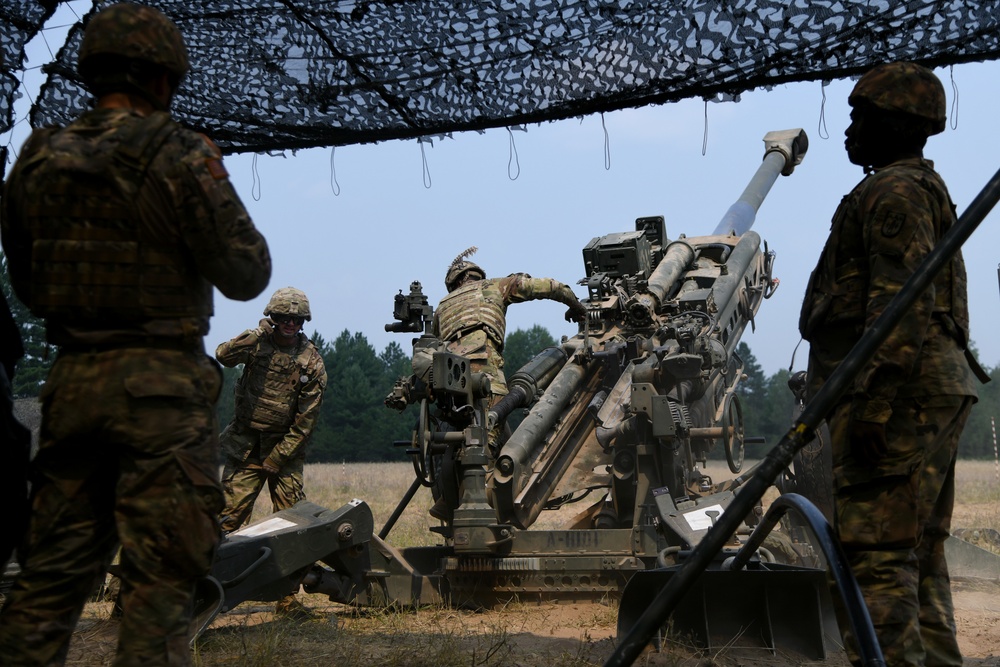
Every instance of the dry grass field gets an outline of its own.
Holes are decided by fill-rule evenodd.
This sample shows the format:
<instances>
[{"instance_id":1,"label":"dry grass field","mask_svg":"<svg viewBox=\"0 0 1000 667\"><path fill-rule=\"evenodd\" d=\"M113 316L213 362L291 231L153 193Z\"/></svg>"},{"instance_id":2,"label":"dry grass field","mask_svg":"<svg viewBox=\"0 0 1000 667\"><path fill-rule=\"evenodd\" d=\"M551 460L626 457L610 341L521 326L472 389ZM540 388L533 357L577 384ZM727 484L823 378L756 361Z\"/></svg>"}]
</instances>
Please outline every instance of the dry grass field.
<instances>
[{"instance_id":1,"label":"dry grass field","mask_svg":"<svg viewBox=\"0 0 1000 667\"><path fill-rule=\"evenodd\" d=\"M298 623L275 617L269 604L245 603L219 618L195 645L195 663L200 666L233 665L252 667L332 665L403 667L487 667L491 666L554 667L601 665L613 651L617 609L614 600L601 603L513 603L501 609L476 612L439 607L420 610L358 610L330 603L320 596L299 595L316 618ZM371 505L377 533L413 479L409 463L387 464L309 465L306 470L306 488L310 500L333 509L356 497ZM954 582L960 639L967 665L1000 667L1000 582L975 580ZM993 462L960 462L954 526L990 546L985 536L1000 528L1000 480ZM110 619L110 603L96 602L88 606L75 638L68 664L86 666L111 664L117 623ZM660 653L646 652L637 663L647 665L731 666L798 665L803 663L778 655L737 655L724 650L708 655L673 644ZM428 531L430 492L422 488L389 536L389 541L398 546L433 545L439 538ZM269 503L262 499L256 508L255 521L269 513ZM821 664L843 666L848 662L838 655ZM710 463L709 475L723 477Z\"/></svg>"}]
</instances>

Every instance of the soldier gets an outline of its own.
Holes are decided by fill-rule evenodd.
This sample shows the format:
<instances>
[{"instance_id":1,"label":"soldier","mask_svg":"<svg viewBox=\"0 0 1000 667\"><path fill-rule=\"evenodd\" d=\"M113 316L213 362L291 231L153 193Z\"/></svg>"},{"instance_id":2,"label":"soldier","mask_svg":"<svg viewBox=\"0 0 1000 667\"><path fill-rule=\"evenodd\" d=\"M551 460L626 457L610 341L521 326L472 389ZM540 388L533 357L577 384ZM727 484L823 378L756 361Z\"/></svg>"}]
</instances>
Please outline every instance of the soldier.
<instances>
[{"instance_id":1,"label":"soldier","mask_svg":"<svg viewBox=\"0 0 1000 667\"><path fill-rule=\"evenodd\" d=\"M503 370L504 362L502 354L505 337L507 308L511 304L540 299L555 300L568 306L566 321L583 321L587 311L568 285L549 278L534 278L524 273L515 273L503 278L487 280L484 269L465 258L475 253L478 248L472 247L456 257L449 267L445 280L448 293L441 301L434 314L432 333L447 344L448 351L470 358L472 371L485 373L490 380L492 393L491 406L509 392ZM490 433L490 443L492 447L498 446L499 428Z\"/></svg>"},{"instance_id":2,"label":"soldier","mask_svg":"<svg viewBox=\"0 0 1000 667\"><path fill-rule=\"evenodd\" d=\"M942 545L949 533L954 493L954 467L959 437L976 394L974 374L981 372L967 348L969 326L964 261L959 253L905 316L827 417L831 432L837 531L867 604L888 665L962 665L962 658L956 641L949 578ZM800 319L800 332L810 344L809 373L810 394L814 395L956 219L955 208L942 179L922 153L927 138L945 128L945 94L942 84L931 71L908 62L877 65L859 80L849 98L852 112L845 143L850 162L863 167L867 175L842 201L834 216L829 238L809 282Z\"/></svg>"},{"instance_id":3,"label":"soldier","mask_svg":"<svg viewBox=\"0 0 1000 667\"><path fill-rule=\"evenodd\" d=\"M263 312L265 316L257 326L218 346L215 358L226 367L244 364L243 372L235 387L235 414L220 438L225 461L222 481L227 503L221 518L224 532L236 531L250 519L255 501L266 482L269 487L273 511L285 510L304 499L303 472L307 444L318 418L327 378L323 359L316 347L302 332L303 322L311 320L310 306L305 293L290 286L275 291ZM307 612L290 594L277 603L276 612L292 616L303 616Z\"/></svg>"},{"instance_id":4,"label":"soldier","mask_svg":"<svg viewBox=\"0 0 1000 667\"><path fill-rule=\"evenodd\" d=\"M122 617L115 665L190 664L190 626L196 582L209 571L220 536L218 518L223 498L218 476L215 405L222 382L219 368L202 347L213 310L213 284L228 298L248 300L258 295L268 283L271 268L268 249L230 184L218 149L207 139L174 123L167 109L189 65L179 29L157 9L118 3L93 16L85 29L77 71L95 99L95 106L63 129L39 129L29 137L5 185L0 220L12 286L21 301L46 322L47 338L60 350L42 390L40 449L32 463L32 512L20 559L22 569L0 618L0 654L8 665L55 665L64 663L72 631L86 602L121 543Z\"/></svg>"}]
</instances>

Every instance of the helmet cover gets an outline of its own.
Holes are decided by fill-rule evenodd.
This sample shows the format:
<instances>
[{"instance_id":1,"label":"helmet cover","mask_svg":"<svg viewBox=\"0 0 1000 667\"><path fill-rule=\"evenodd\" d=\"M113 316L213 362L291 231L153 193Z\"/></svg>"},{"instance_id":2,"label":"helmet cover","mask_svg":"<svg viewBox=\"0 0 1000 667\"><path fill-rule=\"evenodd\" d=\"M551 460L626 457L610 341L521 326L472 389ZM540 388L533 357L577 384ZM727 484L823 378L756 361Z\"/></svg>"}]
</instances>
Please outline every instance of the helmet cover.
<instances>
[{"instance_id":1,"label":"helmet cover","mask_svg":"<svg viewBox=\"0 0 1000 667\"><path fill-rule=\"evenodd\" d=\"M936 75L930 70L917 64L905 62L896 62L877 65L862 76L855 86L847 101L854 107L860 102L865 101L877 108L887 111L905 113L929 121L929 135L938 134L944 130L946 118L946 97L943 85Z\"/></svg>"},{"instance_id":2,"label":"helmet cover","mask_svg":"<svg viewBox=\"0 0 1000 667\"><path fill-rule=\"evenodd\" d=\"M189 70L187 50L182 36L176 25L160 11L152 7L120 2L103 10L88 20L78 57L78 71L82 71L85 62L93 56L104 55L118 56L125 59L143 61L163 67L180 78Z\"/></svg>"},{"instance_id":3,"label":"helmet cover","mask_svg":"<svg viewBox=\"0 0 1000 667\"><path fill-rule=\"evenodd\" d=\"M446 274L445 283L449 292L455 289L461 281L462 276L471 271L479 273L484 280L486 277L486 272L476 263L464 259L476 253L478 249L475 245L460 253L450 264Z\"/></svg>"},{"instance_id":4,"label":"helmet cover","mask_svg":"<svg viewBox=\"0 0 1000 667\"><path fill-rule=\"evenodd\" d=\"M274 292L263 312L268 317L274 314L302 317L307 321L311 320L311 314L309 302L304 292L293 287L283 287Z\"/></svg>"}]
</instances>

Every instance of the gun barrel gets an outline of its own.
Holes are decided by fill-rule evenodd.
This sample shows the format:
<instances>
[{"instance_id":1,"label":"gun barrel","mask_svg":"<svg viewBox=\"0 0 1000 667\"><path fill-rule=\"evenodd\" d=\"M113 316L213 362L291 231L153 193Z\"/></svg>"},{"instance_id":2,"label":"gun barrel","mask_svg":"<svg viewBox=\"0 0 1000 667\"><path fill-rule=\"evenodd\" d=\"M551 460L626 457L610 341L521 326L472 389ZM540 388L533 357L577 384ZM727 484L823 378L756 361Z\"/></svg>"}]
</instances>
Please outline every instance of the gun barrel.
<instances>
[{"instance_id":1,"label":"gun barrel","mask_svg":"<svg viewBox=\"0 0 1000 667\"><path fill-rule=\"evenodd\" d=\"M726 260L726 271L716 279L713 288L713 300L720 307L715 319L723 329L721 339L725 347L731 351L738 343L743 330L756 313L763 298L763 291L746 290L747 285L756 285L755 270L758 265L760 237L756 232L748 231L741 236ZM678 297L683 299L684 287Z\"/></svg>"},{"instance_id":2,"label":"gun barrel","mask_svg":"<svg viewBox=\"0 0 1000 667\"><path fill-rule=\"evenodd\" d=\"M663 302L679 277L690 265L695 256L695 252L691 245L684 241L679 240L671 243L666 248L663 259L659 262L649 279L647 291L656 299L655 303L643 303L651 312L655 312L659 304Z\"/></svg>"},{"instance_id":3,"label":"gun barrel","mask_svg":"<svg viewBox=\"0 0 1000 667\"><path fill-rule=\"evenodd\" d=\"M752 227L758 210L773 185L779 174L790 175L795 167L800 163L808 148L808 138L802 129L789 130L770 132L763 139L766 146L763 162L739 198L727 211L715 229L712 235L725 235L731 233L741 235Z\"/></svg>"},{"instance_id":4,"label":"gun barrel","mask_svg":"<svg viewBox=\"0 0 1000 667\"><path fill-rule=\"evenodd\" d=\"M517 466L526 464L535 450L555 423L575 393L586 373L586 368L578 363L565 363L557 373L545 391L539 403L525 419L504 446L497 460L495 473L498 479L508 479Z\"/></svg>"},{"instance_id":5,"label":"gun barrel","mask_svg":"<svg viewBox=\"0 0 1000 667\"><path fill-rule=\"evenodd\" d=\"M490 427L497 423L501 423L517 408L527 406L538 392L546 388L567 359L567 354L559 347L552 346L545 349L534 357L513 375L508 382L510 389L509 393L492 408L489 415L489 421Z\"/></svg>"}]
</instances>

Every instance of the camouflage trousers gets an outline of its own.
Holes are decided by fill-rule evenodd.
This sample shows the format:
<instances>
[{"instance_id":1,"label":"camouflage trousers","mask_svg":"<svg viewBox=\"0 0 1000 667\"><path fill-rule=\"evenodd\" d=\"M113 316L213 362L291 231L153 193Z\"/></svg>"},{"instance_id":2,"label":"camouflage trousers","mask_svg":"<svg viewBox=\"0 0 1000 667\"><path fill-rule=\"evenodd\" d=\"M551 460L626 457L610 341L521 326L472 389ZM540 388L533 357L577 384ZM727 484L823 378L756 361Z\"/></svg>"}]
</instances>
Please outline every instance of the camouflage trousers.
<instances>
[{"instance_id":1,"label":"camouflage trousers","mask_svg":"<svg viewBox=\"0 0 1000 667\"><path fill-rule=\"evenodd\" d=\"M836 529L864 597L885 658L886 666L962 666L962 657L957 643L950 583L943 543L949 534L954 498L954 469L959 439L973 400L960 396L897 399L886 429L889 453L880 461L859 460L852 454L847 430L850 403L840 406L829 421L832 445L836 514ZM844 633L852 664L860 664L853 639Z\"/></svg>"},{"instance_id":2,"label":"camouflage trousers","mask_svg":"<svg viewBox=\"0 0 1000 667\"><path fill-rule=\"evenodd\" d=\"M223 451L238 451L242 449L250 453L244 461L227 455L222 477L222 484L225 495L225 507L221 516L222 530L227 533L237 530L249 521L257 499L266 482L269 489L273 512L287 509L305 498L303 478L305 456L304 451L287 461L277 474L268 474L261 464L276 445L282 441L285 433L268 433L231 424L222 433ZM242 443L245 447L233 446L233 439L249 441Z\"/></svg>"},{"instance_id":3,"label":"camouflage trousers","mask_svg":"<svg viewBox=\"0 0 1000 667\"><path fill-rule=\"evenodd\" d=\"M196 582L209 571L219 539L218 513L223 501L218 476L215 406L222 380L215 362L202 354L163 350L121 349L98 353L59 354L42 391L42 421L39 452L32 463L32 510L28 529L20 555L22 570L0 615L0 653L4 665L60 665L65 661L71 635L87 600L102 580L120 542L123 614L114 666L191 665L189 628Z\"/></svg>"}]
</instances>

